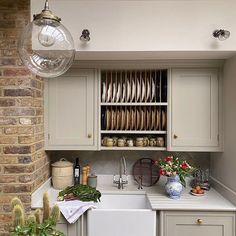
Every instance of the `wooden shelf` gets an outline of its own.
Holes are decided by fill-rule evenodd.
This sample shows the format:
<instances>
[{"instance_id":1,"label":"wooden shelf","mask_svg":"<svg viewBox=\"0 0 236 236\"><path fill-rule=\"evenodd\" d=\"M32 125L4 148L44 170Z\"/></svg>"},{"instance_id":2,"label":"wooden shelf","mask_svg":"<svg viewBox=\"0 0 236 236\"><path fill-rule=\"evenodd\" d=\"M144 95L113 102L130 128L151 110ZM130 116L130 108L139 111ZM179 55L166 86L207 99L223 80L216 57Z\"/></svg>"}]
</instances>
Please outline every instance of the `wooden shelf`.
<instances>
[{"instance_id":1,"label":"wooden shelf","mask_svg":"<svg viewBox=\"0 0 236 236\"><path fill-rule=\"evenodd\" d=\"M108 147L102 146L101 145L100 150L130 150L130 151L134 150L138 150L153 151L165 151L168 149L165 147L135 147L137 146L131 147L116 147L118 146L112 147Z\"/></svg>"},{"instance_id":2,"label":"wooden shelf","mask_svg":"<svg viewBox=\"0 0 236 236\"><path fill-rule=\"evenodd\" d=\"M147 135L152 134L165 134L168 132L166 131L158 131L142 130L123 130L125 131L121 130L101 130L100 133L103 134L143 134Z\"/></svg>"},{"instance_id":3,"label":"wooden shelf","mask_svg":"<svg viewBox=\"0 0 236 236\"><path fill-rule=\"evenodd\" d=\"M136 102L132 103L115 103L109 102L111 103L100 103L101 106L168 106L168 103L167 102L151 103L146 102L144 103L134 103Z\"/></svg>"}]
</instances>

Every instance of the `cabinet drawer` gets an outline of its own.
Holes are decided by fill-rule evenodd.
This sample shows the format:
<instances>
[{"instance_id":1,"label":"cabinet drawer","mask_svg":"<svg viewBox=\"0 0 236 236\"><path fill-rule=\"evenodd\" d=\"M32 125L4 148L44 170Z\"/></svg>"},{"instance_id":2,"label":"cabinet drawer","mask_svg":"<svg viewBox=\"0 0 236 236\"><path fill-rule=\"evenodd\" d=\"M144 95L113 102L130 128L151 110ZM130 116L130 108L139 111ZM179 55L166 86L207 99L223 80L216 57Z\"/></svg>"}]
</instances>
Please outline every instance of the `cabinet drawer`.
<instances>
[{"instance_id":1,"label":"cabinet drawer","mask_svg":"<svg viewBox=\"0 0 236 236\"><path fill-rule=\"evenodd\" d=\"M205 236L235 236L235 213L221 212L162 212L161 215L161 236L200 236L198 235Z\"/></svg>"}]
</instances>

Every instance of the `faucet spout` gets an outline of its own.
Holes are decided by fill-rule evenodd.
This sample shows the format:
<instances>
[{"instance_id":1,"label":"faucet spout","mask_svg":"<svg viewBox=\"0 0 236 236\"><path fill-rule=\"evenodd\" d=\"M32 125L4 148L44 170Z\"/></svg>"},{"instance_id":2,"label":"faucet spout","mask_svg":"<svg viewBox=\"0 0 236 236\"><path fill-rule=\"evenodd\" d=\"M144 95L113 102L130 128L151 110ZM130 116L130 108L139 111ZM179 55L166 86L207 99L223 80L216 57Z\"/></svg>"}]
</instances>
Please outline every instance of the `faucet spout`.
<instances>
[{"instance_id":1,"label":"faucet spout","mask_svg":"<svg viewBox=\"0 0 236 236\"><path fill-rule=\"evenodd\" d=\"M120 159L119 168L119 176L118 180L114 180L116 179L114 175L113 183L118 184L118 189L122 189L124 188L124 184L128 184L127 166L125 157L123 155ZM123 180L123 176L124 174L126 178L124 179Z\"/></svg>"}]
</instances>

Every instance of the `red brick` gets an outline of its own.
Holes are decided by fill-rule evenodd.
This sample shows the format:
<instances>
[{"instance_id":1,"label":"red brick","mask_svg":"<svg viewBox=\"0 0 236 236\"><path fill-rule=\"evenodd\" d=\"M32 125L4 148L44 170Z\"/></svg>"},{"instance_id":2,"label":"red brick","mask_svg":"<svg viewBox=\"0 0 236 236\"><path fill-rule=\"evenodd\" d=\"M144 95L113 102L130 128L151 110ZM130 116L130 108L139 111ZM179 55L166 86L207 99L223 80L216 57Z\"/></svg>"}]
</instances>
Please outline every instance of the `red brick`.
<instances>
[{"instance_id":1,"label":"red brick","mask_svg":"<svg viewBox=\"0 0 236 236\"><path fill-rule=\"evenodd\" d=\"M6 76L29 76L31 74L29 70L25 68L22 68L18 69L20 68L16 69L18 68L14 69L10 68L8 69L4 69L3 71L3 75Z\"/></svg>"},{"instance_id":2,"label":"red brick","mask_svg":"<svg viewBox=\"0 0 236 236\"><path fill-rule=\"evenodd\" d=\"M19 182L22 183L28 183L33 181L34 179L34 175L23 175L19 176Z\"/></svg>"},{"instance_id":3,"label":"red brick","mask_svg":"<svg viewBox=\"0 0 236 236\"><path fill-rule=\"evenodd\" d=\"M32 162L33 161L31 156L19 156L18 159L18 163L23 164L27 164Z\"/></svg>"},{"instance_id":4,"label":"red brick","mask_svg":"<svg viewBox=\"0 0 236 236\"><path fill-rule=\"evenodd\" d=\"M29 144L34 142L35 141L35 137L33 136L19 136L18 139L19 144Z\"/></svg>"},{"instance_id":5,"label":"red brick","mask_svg":"<svg viewBox=\"0 0 236 236\"><path fill-rule=\"evenodd\" d=\"M0 136L0 144L17 144L18 140L18 138L16 137L9 136L11 137L7 136Z\"/></svg>"},{"instance_id":6,"label":"red brick","mask_svg":"<svg viewBox=\"0 0 236 236\"><path fill-rule=\"evenodd\" d=\"M12 156L6 155L0 155L0 164L14 164L18 163L18 159L17 156L14 156L10 155Z\"/></svg>"},{"instance_id":7,"label":"red brick","mask_svg":"<svg viewBox=\"0 0 236 236\"><path fill-rule=\"evenodd\" d=\"M16 127L8 127L4 128L4 133L7 134L17 134L18 132L18 128Z\"/></svg>"},{"instance_id":8,"label":"red brick","mask_svg":"<svg viewBox=\"0 0 236 236\"><path fill-rule=\"evenodd\" d=\"M1 175L0 182L1 183L12 183L16 182L16 177L14 176Z\"/></svg>"},{"instance_id":9,"label":"red brick","mask_svg":"<svg viewBox=\"0 0 236 236\"><path fill-rule=\"evenodd\" d=\"M5 154L26 154L31 153L31 147L29 146L7 146L3 148L4 155Z\"/></svg>"},{"instance_id":10,"label":"red brick","mask_svg":"<svg viewBox=\"0 0 236 236\"><path fill-rule=\"evenodd\" d=\"M33 94L32 90L28 89L5 89L4 92L4 96L10 96L14 97L21 96L33 96Z\"/></svg>"},{"instance_id":11,"label":"red brick","mask_svg":"<svg viewBox=\"0 0 236 236\"><path fill-rule=\"evenodd\" d=\"M17 64L17 60L13 58L0 58L0 66L4 66L15 65Z\"/></svg>"},{"instance_id":12,"label":"red brick","mask_svg":"<svg viewBox=\"0 0 236 236\"><path fill-rule=\"evenodd\" d=\"M6 98L7 99L3 98L0 98L0 107L4 107L15 106L16 102L14 99L10 99Z\"/></svg>"},{"instance_id":13,"label":"red brick","mask_svg":"<svg viewBox=\"0 0 236 236\"><path fill-rule=\"evenodd\" d=\"M0 116L1 114L2 113L3 116L31 116L35 115L35 113L34 109L30 108L6 108L8 109L5 109L1 112L1 109L0 111Z\"/></svg>"},{"instance_id":14,"label":"red brick","mask_svg":"<svg viewBox=\"0 0 236 236\"><path fill-rule=\"evenodd\" d=\"M32 173L34 170L35 169L33 165L8 165L10 166L5 166L4 169L4 173L8 174L21 173L19 174L24 173Z\"/></svg>"},{"instance_id":15,"label":"red brick","mask_svg":"<svg viewBox=\"0 0 236 236\"><path fill-rule=\"evenodd\" d=\"M6 193L28 193L26 192L30 193L32 190L32 186L30 185L19 185L13 184L15 185L11 185L3 186L3 192Z\"/></svg>"},{"instance_id":16,"label":"red brick","mask_svg":"<svg viewBox=\"0 0 236 236\"><path fill-rule=\"evenodd\" d=\"M14 118L0 117L0 125L13 125L17 124L17 120Z\"/></svg>"}]
</instances>

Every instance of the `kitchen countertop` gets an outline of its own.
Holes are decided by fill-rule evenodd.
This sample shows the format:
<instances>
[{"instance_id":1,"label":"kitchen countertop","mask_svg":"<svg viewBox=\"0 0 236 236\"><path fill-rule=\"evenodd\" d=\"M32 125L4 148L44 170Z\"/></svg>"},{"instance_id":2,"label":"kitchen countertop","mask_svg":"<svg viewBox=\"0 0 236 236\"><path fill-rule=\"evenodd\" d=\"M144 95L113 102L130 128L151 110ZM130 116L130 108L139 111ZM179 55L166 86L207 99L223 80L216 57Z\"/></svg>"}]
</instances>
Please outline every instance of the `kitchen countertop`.
<instances>
[{"instance_id":1,"label":"kitchen countertop","mask_svg":"<svg viewBox=\"0 0 236 236\"><path fill-rule=\"evenodd\" d=\"M113 176L107 175L98 176L98 184L97 189L103 194L146 194L150 202L151 206L153 210L181 210L214 211L236 211L236 206L223 197L222 195L212 188L208 191L205 191L205 196L194 196L190 194L190 187L186 187L182 193L180 199L177 200L169 199L165 193L164 186L166 180L162 177L157 184L151 187L145 187L141 190L137 190L137 184L133 181L133 177L129 176L129 184L125 186L123 190L119 190L115 185L111 184L113 180ZM47 191L49 195L50 205L55 204L59 190L54 189L51 185L51 180L49 179L39 188L32 194L32 200L31 207L34 208L42 207L42 199L43 193Z\"/></svg>"}]
</instances>

